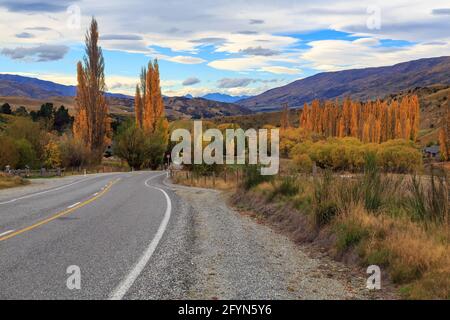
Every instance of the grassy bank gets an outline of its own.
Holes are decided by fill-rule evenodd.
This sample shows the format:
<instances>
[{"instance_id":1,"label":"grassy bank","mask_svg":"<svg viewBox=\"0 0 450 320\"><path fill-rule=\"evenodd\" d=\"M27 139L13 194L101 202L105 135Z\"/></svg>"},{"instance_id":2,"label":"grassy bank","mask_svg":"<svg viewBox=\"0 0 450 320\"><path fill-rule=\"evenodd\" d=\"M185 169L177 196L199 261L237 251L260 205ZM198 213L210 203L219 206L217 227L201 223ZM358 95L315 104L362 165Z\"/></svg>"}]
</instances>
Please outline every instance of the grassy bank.
<instances>
[{"instance_id":1,"label":"grassy bank","mask_svg":"<svg viewBox=\"0 0 450 320\"><path fill-rule=\"evenodd\" d=\"M450 268L449 197L448 190L449 180L441 170L435 170L433 176L424 176L384 174L380 172L375 162L367 158L365 171L361 174L344 175L337 173L325 172L316 176L294 174L262 179L256 168L249 169L239 180L230 175L225 182L219 178L208 177L192 178L187 173L180 173L173 178L175 182L201 187L222 189L233 192L232 201L237 208L244 211L250 211L256 216L267 221L300 242L313 242L327 249L332 256L339 260L349 263L356 263L365 268L373 264L381 267L384 278L397 285L400 296L411 299L427 299L431 298L450 299Z\"/></svg>"},{"instance_id":2,"label":"grassy bank","mask_svg":"<svg viewBox=\"0 0 450 320\"><path fill-rule=\"evenodd\" d=\"M30 182L29 181L20 177L14 176L8 176L1 173L0 174L0 189L10 188L28 184Z\"/></svg>"},{"instance_id":3,"label":"grassy bank","mask_svg":"<svg viewBox=\"0 0 450 320\"><path fill-rule=\"evenodd\" d=\"M243 208L255 210L268 219L294 234L299 241L315 241L326 246L332 255L340 260L356 262L365 267L373 264L378 265L389 274L389 278L399 286L399 293L406 298L417 299L439 298L450 299L449 195L448 191L449 179L441 171L432 176L420 177L409 175L384 175L369 158L364 175L342 176L328 172L323 175L313 178L309 176L288 176L264 182L253 182L250 174L245 188L236 193L234 199L235 203Z\"/></svg>"}]
</instances>

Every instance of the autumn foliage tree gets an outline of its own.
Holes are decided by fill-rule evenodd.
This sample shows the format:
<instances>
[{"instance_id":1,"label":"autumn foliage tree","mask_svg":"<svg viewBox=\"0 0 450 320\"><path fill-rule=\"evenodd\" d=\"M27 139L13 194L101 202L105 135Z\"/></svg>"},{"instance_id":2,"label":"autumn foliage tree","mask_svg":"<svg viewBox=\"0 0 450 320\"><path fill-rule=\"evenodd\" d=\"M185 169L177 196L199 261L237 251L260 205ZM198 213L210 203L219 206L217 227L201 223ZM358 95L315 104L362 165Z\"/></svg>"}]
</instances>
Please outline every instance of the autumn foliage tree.
<instances>
[{"instance_id":1,"label":"autumn foliage tree","mask_svg":"<svg viewBox=\"0 0 450 320\"><path fill-rule=\"evenodd\" d=\"M402 139L416 141L418 135L420 119L420 107L418 97L414 95L404 97L399 101L395 100L390 102L377 100L363 103L353 101L349 98L344 99L342 105L337 101L326 101L322 103L318 100L314 100L311 105L305 104L300 116L300 127L315 133L328 137L354 137L366 143L381 143L393 139Z\"/></svg>"},{"instance_id":2,"label":"autumn foliage tree","mask_svg":"<svg viewBox=\"0 0 450 320\"><path fill-rule=\"evenodd\" d=\"M450 103L447 98L447 106L446 110L443 115L442 120L442 128L440 129L439 136L440 151L442 159L445 160L450 160Z\"/></svg>"},{"instance_id":3,"label":"autumn foliage tree","mask_svg":"<svg viewBox=\"0 0 450 320\"><path fill-rule=\"evenodd\" d=\"M163 99L161 91L160 82L159 66L157 60L148 64L148 68L143 68L140 77L140 83L136 86L135 101L135 127L129 126L118 135L117 140L116 154L127 161L129 165L136 169L143 167L148 167L155 168L162 163L164 154L166 150L168 142L168 122L166 118Z\"/></svg>"},{"instance_id":4,"label":"autumn foliage tree","mask_svg":"<svg viewBox=\"0 0 450 320\"><path fill-rule=\"evenodd\" d=\"M111 136L110 121L108 114L108 107L104 93L106 89L104 73L104 61L101 47L98 46L99 33L97 21L93 18L89 29L86 34L85 45L86 44L84 61L77 64L77 78L78 82L76 100L76 112L73 130L74 138L83 142L91 152L95 162L100 162L105 146L110 143Z\"/></svg>"}]
</instances>

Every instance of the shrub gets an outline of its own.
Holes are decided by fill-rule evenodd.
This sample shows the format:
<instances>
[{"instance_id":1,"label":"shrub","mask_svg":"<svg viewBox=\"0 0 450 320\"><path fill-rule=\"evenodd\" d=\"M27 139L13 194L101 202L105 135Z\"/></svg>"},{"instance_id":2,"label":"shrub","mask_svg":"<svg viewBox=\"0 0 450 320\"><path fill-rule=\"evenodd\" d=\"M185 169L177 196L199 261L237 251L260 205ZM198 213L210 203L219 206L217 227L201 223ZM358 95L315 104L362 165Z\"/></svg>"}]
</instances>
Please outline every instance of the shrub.
<instances>
[{"instance_id":1,"label":"shrub","mask_svg":"<svg viewBox=\"0 0 450 320\"><path fill-rule=\"evenodd\" d=\"M270 197L270 200L274 198L278 195L289 197L296 195L299 191L299 185L297 182L295 177L291 176L287 176L282 178L281 182L277 183L274 183L274 189Z\"/></svg>"},{"instance_id":2,"label":"shrub","mask_svg":"<svg viewBox=\"0 0 450 320\"><path fill-rule=\"evenodd\" d=\"M339 223L336 227L336 231L337 239L336 246L339 252L342 252L346 250L359 244L362 240L368 236L368 230L355 221L349 220L348 221Z\"/></svg>"},{"instance_id":3,"label":"shrub","mask_svg":"<svg viewBox=\"0 0 450 320\"><path fill-rule=\"evenodd\" d=\"M19 162L20 160L20 156L16 145L14 141L11 137L5 136L0 135L0 144L1 148L0 157L0 169L1 171L8 165L12 167L10 168L15 168Z\"/></svg>"},{"instance_id":4,"label":"shrub","mask_svg":"<svg viewBox=\"0 0 450 320\"><path fill-rule=\"evenodd\" d=\"M332 175L330 171L326 171L323 179L318 178L314 181L313 206L313 219L316 226L319 227L323 226L329 223L338 213L338 207L335 201L332 196L332 192L331 188L333 180Z\"/></svg>"},{"instance_id":5,"label":"shrub","mask_svg":"<svg viewBox=\"0 0 450 320\"><path fill-rule=\"evenodd\" d=\"M248 166L244 166L244 177L243 184L242 184L245 190L248 190L255 186L256 186L264 182L271 181L273 177L274 176L266 175L261 175L260 170L260 166L256 165L246 165Z\"/></svg>"},{"instance_id":6,"label":"shrub","mask_svg":"<svg viewBox=\"0 0 450 320\"><path fill-rule=\"evenodd\" d=\"M407 188L409 192L406 198L407 211L411 213L412 217L417 220L441 224L448 221L449 215L449 193L447 179L445 172L441 171L440 176L436 176L433 169L429 182L424 183L422 179L416 176L417 175L412 176Z\"/></svg>"}]
</instances>

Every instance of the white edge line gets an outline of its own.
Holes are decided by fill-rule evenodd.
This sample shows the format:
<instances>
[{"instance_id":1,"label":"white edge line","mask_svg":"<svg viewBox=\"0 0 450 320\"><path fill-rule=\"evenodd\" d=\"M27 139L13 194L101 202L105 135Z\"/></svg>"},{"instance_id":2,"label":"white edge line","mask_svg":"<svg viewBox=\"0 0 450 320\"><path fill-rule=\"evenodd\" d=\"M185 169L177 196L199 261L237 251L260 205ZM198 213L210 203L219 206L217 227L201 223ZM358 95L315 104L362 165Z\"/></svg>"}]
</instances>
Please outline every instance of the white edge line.
<instances>
[{"instance_id":1,"label":"white edge line","mask_svg":"<svg viewBox=\"0 0 450 320\"><path fill-rule=\"evenodd\" d=\"M2 236L4 236L11 233L15 231L16 230L11 230L7 231L3 233L0 234L0 238Z\"/></svg>"},{"instance_id":2,"label":"white edge line","mask_svg":"<svg viewBox=\"0 0 450 320\"><path fill-rule=\"evenodd\" d=\"M76 203L75 203L67 207L69 209L70 209L80 204L82 202L78 202Z\"/></svg>"},{"instance_id":3,"label":"white edge line","mask_svg":"<svg viewBox=\"0 0 450 320\"><path fill-rule=\"evenodd\" d=\"M58 187L40 192L30 194L3 202L0 202L0 205L12 203L17 201L20 200L32 197L39 195L45 194L50 192L57 191L76 184L98 178L102 176L93 176L95 177L90 177L85 179L81 179L71 183ZM114 174L116 173L111 173Z\"/></svg>"},{"instance_id":4,"label":"white edge line","mask_svg":"<svg viewBox=\"0 0 450 320\"><path fill-rule=\"evenodd\" d=\"M109 300L121 300L133 284L145 267L158 245L167 227L168 223L170 219L172 208L172 204L169 195L162 189L148 184L149 181L162 175L165 173L150 178L145 181L145 185L150 188L155 189L163 193L166 199L167 205L163 220L162 221L155 236L148 247L140 258L136 264L126 277L113 291L109 296Z\"/></svg>"}]
</instances>

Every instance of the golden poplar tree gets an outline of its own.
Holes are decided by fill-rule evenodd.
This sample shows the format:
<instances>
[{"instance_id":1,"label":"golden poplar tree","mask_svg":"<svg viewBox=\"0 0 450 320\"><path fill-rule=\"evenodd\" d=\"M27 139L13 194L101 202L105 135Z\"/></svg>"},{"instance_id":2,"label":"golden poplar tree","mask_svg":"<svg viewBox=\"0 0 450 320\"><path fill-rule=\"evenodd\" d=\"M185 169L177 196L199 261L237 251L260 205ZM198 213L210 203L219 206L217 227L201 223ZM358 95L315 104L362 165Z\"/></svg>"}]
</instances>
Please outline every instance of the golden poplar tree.
<instances>
[{"instance_id":1,"label":"golden poplar tree","mask_svg":"<svg viewBox=\"0 0 450 320\"><path fill-rule=\"evenodd\" d=\"M443 115L442 120L442 128L440 129L439 136L440 151L442 159L448 161L446 160L450 160L450 102L448 99L447 102L447 106L446 110Z\"/></svg>"},{"instance_id":2,"label":"golden poplar tree","mask_svg":"<svg viewBox=\"0 0 450 320\"><path fill-rule=\"evenodd\" d=\"M97 21L93 17L90 27L86 34L85 45L84 65L80 62L77 66L78 82L76 104L76 116L74 130L74 136L80 138L90 150L95 162L100 162L106 145L110 143L111 135L110 121L108 113L108 107L104 93L106 89L104 73L104 61L101 47L98 46L99 33ZM86 130L81 134L80 129Z\"/></svg>"},{"instance_id":3,"label":"golden poplar tree","mask_svg":"<svg viewBox=\"0 0 450 320\"><path fill-rule=\"evenodd\" d=\"M135 113L136 125L138 128L142 128L143 107L143 103L140 91L140 89L139 85L136 86L135 101L134 99Z\"/></svg>"},{"instance_id":4,"label":"golden poplar tree","mask_svg":"<svg viewBox=\"0 0 450 320\"><path fill-rule=\"evenodd\" d=\"M283 107L281 115L280 123L281 129L283 129L284 130L289 128L290 127L289 114L289 108L287 103L286 103L282 105L284 106Z\"/></svg>"}]
</instances>

